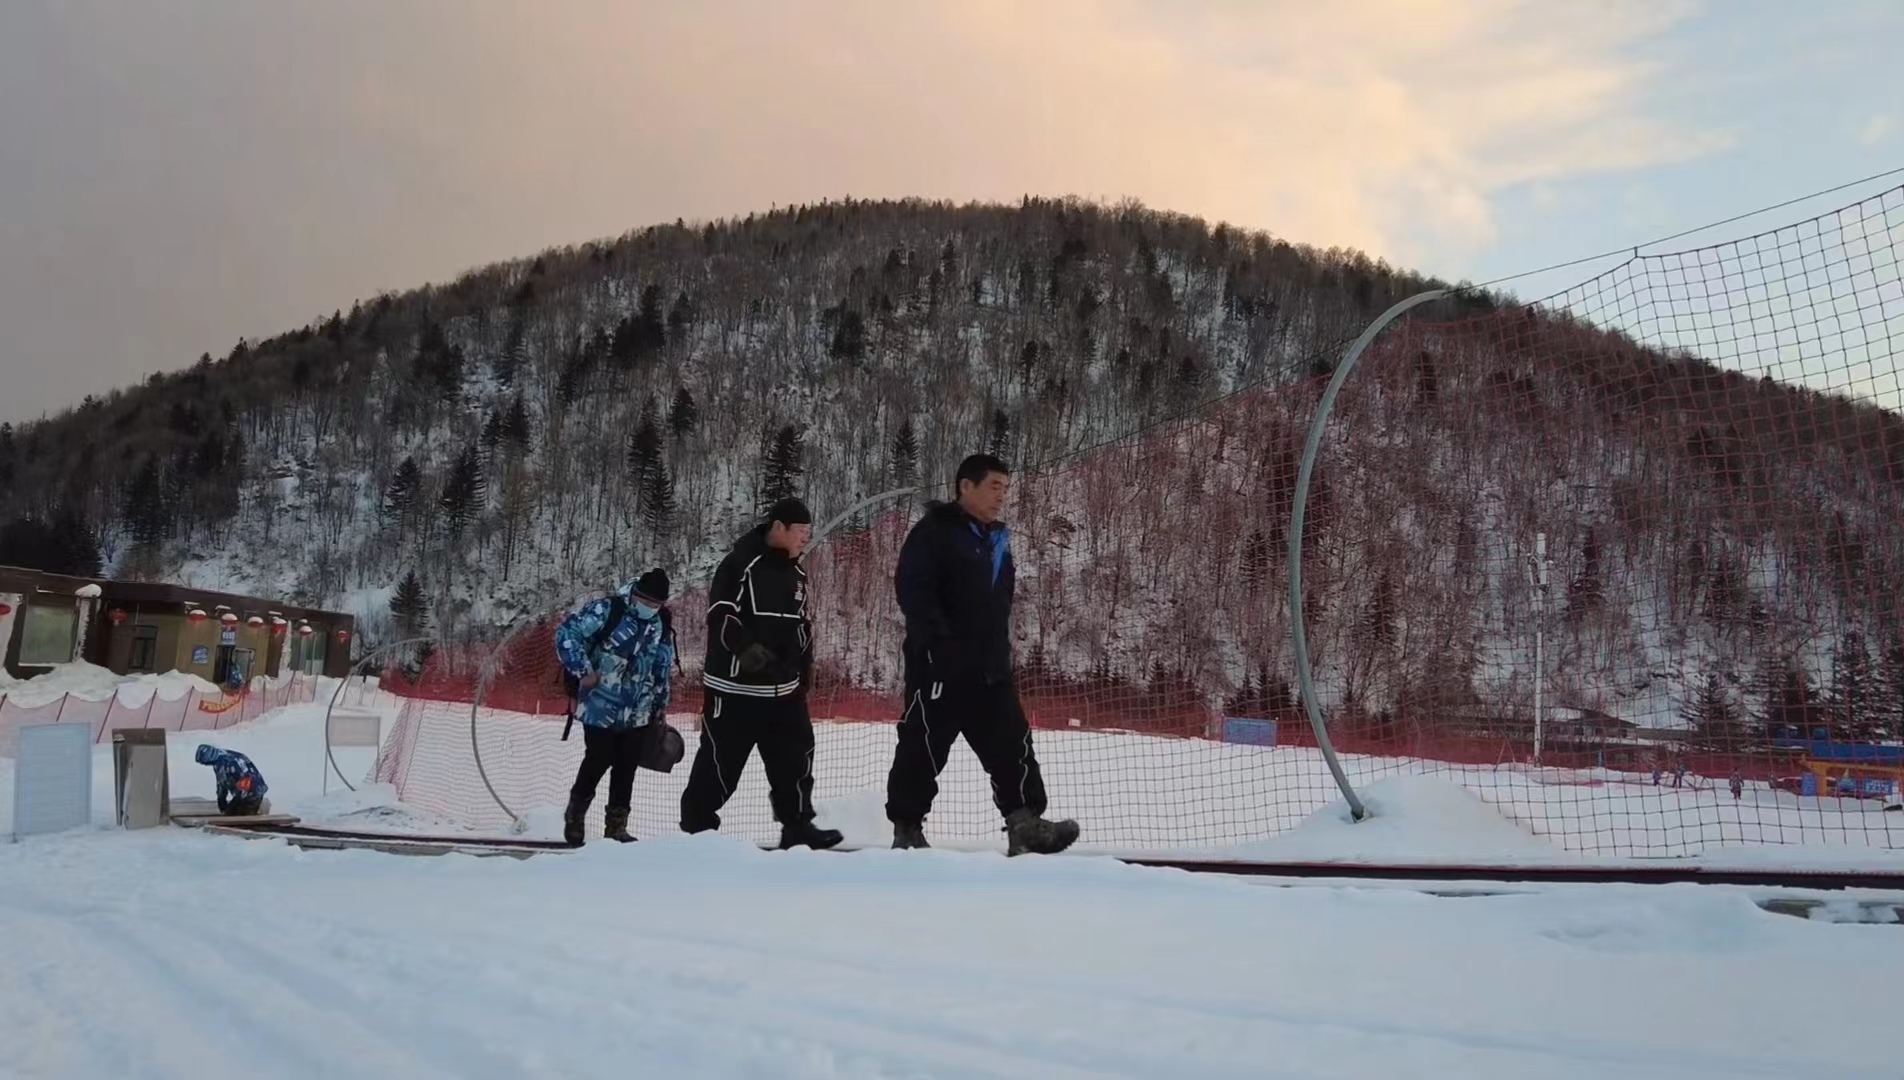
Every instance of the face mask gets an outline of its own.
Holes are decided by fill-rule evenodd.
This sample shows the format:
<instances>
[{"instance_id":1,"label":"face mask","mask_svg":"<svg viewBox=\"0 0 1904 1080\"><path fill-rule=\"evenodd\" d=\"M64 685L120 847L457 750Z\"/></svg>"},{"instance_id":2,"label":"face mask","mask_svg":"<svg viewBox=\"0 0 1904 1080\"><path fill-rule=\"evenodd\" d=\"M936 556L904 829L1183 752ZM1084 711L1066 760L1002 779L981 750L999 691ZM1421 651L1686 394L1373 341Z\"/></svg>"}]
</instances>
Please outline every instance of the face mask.
<instances>
[{"instance_id":1,"label":"face mask","mask_svg":"<svg viewBox=\"0 0 1904 1080\"><path fill-rule=\"evenodd\" d=\"M657 608L637 599L632 605L634 610L641 619L652 619L658 612Z\"/></svg>"}]
</instances>

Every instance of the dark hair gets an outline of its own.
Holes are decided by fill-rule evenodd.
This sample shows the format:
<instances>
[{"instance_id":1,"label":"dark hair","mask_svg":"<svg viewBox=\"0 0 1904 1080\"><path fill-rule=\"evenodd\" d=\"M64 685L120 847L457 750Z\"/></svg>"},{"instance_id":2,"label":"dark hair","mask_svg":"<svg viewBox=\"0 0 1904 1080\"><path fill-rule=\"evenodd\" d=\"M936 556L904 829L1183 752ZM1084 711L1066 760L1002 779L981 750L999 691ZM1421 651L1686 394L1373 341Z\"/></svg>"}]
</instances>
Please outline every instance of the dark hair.
<instances>
[{"instance_id":1,"label":"dark hair","mask_svg":"<svg viewBox=\"0 0 1904 1080\"><path fill-rule=\"evenodd\" d=\"M968 481L976 485L982 483L992 472L1009 476L1012 472L1003 460L991 454L974 454L966 458L960 463L955 476L955 493L961 490L962 483Z\"/></svg>"}]
</instances>

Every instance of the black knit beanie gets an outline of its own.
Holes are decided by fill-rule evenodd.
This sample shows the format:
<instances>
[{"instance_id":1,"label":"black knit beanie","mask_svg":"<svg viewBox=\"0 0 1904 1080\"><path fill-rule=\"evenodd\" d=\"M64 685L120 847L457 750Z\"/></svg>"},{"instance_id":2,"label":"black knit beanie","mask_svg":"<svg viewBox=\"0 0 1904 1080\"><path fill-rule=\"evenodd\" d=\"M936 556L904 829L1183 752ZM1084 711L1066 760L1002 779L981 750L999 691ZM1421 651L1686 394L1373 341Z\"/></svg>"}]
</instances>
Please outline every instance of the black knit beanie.
<instances>
[{"instance_id":1,"label":"black knit beanie","mask_svg":"<svg viewBox=\"0 0 1904 1080\"><path fill-rule=\"evenodd\" d=\"M812 519L809 509L803 501L796 497L786 497L775 502L768 512L766 522L770 524L776 521L788 525L812 524Z\"/></svg>"},{"instance_id":2,"label":"black knit beanie","mask_svg":"<svg viewBox=\"0 0 1904 1080\"><path fill-rule=\"evenodd\" d=\"M665 571L660 568L654 568L641 575L636 581L634 592L638 596L664 604L670 597L670 581Z\"/></svg>"}]
</instances>

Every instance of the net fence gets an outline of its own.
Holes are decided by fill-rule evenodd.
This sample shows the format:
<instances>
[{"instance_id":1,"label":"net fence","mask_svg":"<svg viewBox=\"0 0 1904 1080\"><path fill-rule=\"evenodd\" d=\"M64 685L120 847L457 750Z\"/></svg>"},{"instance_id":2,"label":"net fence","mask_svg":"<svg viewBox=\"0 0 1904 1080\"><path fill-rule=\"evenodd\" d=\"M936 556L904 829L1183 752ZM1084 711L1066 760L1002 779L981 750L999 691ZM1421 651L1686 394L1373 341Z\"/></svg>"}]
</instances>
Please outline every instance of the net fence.
<instances>
[{"instance_id":1,"label":"net fence","mask_svg":"<svg viewBox=\"0 0 1904 1080\"><path fill-rule=\"evenodd\" d=\"M1303 610L1320 710L1354 785L1411 773L1450 779L1528 831L1571 851L1620 856L1696 855L1722 845L1817 844L1895 848L1904 837L1904 814L1891 813L1904 772L1904 426L1897 349L1904 340L1904 188L1807 221L1698 251L1642 256L1550 299L1512 307L1475 294L1417 310L1379 337L1346 381L1325 429L1304 522ZM1288 529L1302 447L1327 375L1240 391L1195 413L1065 461L1019 471L1007 510L1018 577L1014 624L1017 677L1056 814L1078 818L1085 847L1274 854L1277 837L1339 798L1296 696L1287 593ZM557 610L489 646L445 648L383 685L407 700L375 772L409 803L481 829L522 817L552 833L581 753L580 735L562 741L564 701L550 637ZM889 839L882 808L899 709L901 619L891 588L898 551L919 505L872 506L832 533L806 557L816 629L816 796L825 818L862 843ZM999 821L975 758L955 748L927 829L935 843L997 845ZM674 601L683 662L671 712L694 755L705 597L691 589ZM670 774L639 774L632 827L639 835L675 831L686 763ZM772 840L764 780L756 761L725 814L726 830Z\"/></svg>"}]
</instances>

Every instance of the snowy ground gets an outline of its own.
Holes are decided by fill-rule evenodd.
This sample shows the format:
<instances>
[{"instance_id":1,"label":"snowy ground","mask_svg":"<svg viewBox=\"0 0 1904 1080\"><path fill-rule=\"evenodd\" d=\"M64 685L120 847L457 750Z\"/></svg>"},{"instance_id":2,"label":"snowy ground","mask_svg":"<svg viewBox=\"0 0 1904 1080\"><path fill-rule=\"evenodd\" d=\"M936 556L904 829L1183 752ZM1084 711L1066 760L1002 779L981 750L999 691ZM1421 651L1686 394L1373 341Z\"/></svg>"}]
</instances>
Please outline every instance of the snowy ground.
<instances>
[{"instance_id":1,"label":"snowy ground","mask_svg":"<svg viewBox=\"0 0 1904 1080\"><path fill-rule=\"evenodd\" d=\"M1745 892L1709 887L1530 888L1508 896L1452 899L1369 886L1275 888L1252 882L1134 868L1087 856L1016 860L973 852L762 853L740 836L663 837L518 860L316 852L167 828L129 833L101 827L0 846L0 1077L203 1077L212 1058L242 1058L249 1073L272 1076L779 1077L1725 1077L1897 1074L1891 998L1904 948L1899 927L1810 922L1760 911ZM1431 836L1482 853L1534 855L1543 843L1444 779L1399 776L1369 789L1384 817L1352 827L1326 809L1282 839L1318 850L1348 842L1406 849ZM293 707L215 738L260 760L278 807L329 821L403 817L380 790L322 795L321 705ZM209 771L191 763L191 733L172 748L174 792L209 794ZM110 821L109 763L95 788L95 822ZM11 765L0 761L0 806L8 805Z\"/></svg>"},{"instance_id":2,"label":"snowy ground","mask_svg":"<svg viewBox=\"0 0 1904 1080\"><path fill-rule=\"evenodd\" d=\"M1489 857L1528 861L1697 858L1705 865L1793 865L1904 869L1904 813L1885 813L1881 800L1804 797L1753 783L1736 802L1722 784L1689 775L1684 786L1611 770L1467 766L1415 759L1344 755L1343 763L1358 791L1411 776L1430 775L1486 801L1490 827L1481 834L1421 819L1386 822L1373 795L1375 819L1339 833L1318 833L1308 824L1341 797L1319 751L1298 747L1261 747L1097 731L1039 730L1035 739L1054 815L1073 816L1085 826L1081 845L1098 851L1269 859L1372 859L1455 863ZM504 832L512 820L490 797L472 753L470 706L443 703L413 706L393 757L405 804L477 831ZM561 723L515 713L484 712L476 729L488 780L536 836L559 837L562 804L582 753L580 735L560 741ZM815 796L823 820L857 843L888 844L891 834L882 803L897 730L888 723L816 723ZM926 830L934 845L997 850L1003 845L987 779L967 747L955 743ZM675 832L686 763L668 775L640 771L634 790L633 829L645 837ZM723 828L769 843L777 836L757 755L724 813ZM690 761L699 744L693 717L677 715ZM599 835L601 800L597 799L590 831Z\"/></svg>"}]
</instances>

